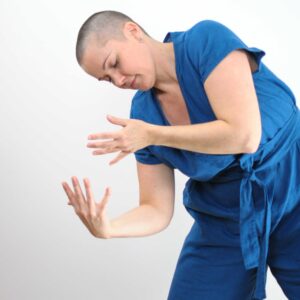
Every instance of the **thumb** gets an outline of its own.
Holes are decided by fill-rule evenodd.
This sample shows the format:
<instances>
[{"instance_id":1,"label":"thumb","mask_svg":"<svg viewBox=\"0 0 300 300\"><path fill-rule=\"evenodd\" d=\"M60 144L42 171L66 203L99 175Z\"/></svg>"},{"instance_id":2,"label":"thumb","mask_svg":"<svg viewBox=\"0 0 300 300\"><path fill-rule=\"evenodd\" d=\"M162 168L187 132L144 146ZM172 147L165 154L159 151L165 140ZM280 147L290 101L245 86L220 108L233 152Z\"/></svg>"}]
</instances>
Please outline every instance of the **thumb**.
<instances>
[{"instance_id":1,"label":"thumb","mask_svg":"<svg viewBox=\"0 0 300 300\"><path fill-rule=\"evenodd\" d=\"M127 119L125 119L117 117L111 115L107 115L107 119L112 123L117 125L126 126L127 124Z\"/></svg>"}]
</instances>

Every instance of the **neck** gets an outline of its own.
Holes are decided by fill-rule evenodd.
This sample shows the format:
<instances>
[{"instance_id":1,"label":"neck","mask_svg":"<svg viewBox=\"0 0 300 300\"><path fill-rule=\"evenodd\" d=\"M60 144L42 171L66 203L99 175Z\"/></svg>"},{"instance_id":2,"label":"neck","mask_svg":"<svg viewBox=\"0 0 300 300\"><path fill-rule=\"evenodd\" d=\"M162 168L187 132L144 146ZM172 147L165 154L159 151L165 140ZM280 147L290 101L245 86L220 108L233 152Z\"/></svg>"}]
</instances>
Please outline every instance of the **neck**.
<instances>
[{"instance_id":1,"label":"neck","mask_svg":"<svg viewBox=\"0 0 300 300\"><path fill-rule=\"evenodd\" d=\"M153 54L155 66L155 75L156 79L155 83L153 87L157 92L161 94L169 92L175 84L178 84L177 76L176 75L175 62L174 47L173 43L164 43L155 41L153 48Z\"/></svg>"}]
</instances>

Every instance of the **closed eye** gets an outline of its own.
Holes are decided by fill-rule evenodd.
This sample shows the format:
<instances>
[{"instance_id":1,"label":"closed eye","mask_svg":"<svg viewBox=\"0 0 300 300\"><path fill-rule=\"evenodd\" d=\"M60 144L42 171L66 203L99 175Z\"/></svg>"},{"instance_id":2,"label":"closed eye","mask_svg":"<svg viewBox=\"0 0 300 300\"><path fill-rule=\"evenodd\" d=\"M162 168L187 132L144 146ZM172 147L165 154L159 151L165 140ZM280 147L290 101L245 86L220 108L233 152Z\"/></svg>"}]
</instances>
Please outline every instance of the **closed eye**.
<instances>
[{"instance_id":1,"label":"closed eye","mask_svg":"<svg viewBox=\"0 0 300 300\"><path fill-rule=\"evenodd\" d=\"M116 62L113 66L115 69L116 65L117 67L119 63L117 59Z\"/></svg>"},{"instance_id":2,"label":"closed eye","mask_svg":"<svg viewBox=\"0 0 300 300\"><path fill-rule=\"evenodd\" d=\"M115 63L112 67L115 68L119 65L119 61L117 59ZM108 77L109 79L108 80L111 84L112 81L110 77ZM102 81L102 79L97 79L100 81Z\"/></svg>"},{"instance_id":3,"label":"closed eye","mask_svg":"<svg viewBox=\"0 0 300 300\"><path fill-rule=\"evenodd\" d=\"M115 63L112 67L115 68L119 65L119 61L117 59ZM110 77L109 76L109 81L111 84L112 81Z\"/></svg>"}]
</instances>

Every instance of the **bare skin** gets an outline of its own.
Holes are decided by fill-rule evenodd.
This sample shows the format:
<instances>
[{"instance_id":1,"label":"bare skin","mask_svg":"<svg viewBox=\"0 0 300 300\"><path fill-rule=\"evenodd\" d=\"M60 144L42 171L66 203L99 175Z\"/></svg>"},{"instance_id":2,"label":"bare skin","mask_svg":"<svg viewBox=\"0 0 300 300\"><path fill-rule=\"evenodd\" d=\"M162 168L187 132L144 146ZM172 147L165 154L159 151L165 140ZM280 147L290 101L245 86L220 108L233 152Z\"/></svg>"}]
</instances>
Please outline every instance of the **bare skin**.
<instances>
[{"instance_id":1,"label":"bare skin","mask_svg":"<svg viewBox=\"0 0 300 300\"><path fill-rule=\"evenodd\" d=\"M95 40L91 41L83 59L81 66L85 72L97 79L109 81L119 88L147 90L154 87L157 92L157 96L161 97L172 90L174 95L174 87L178 86L178 82L176 77L173 47L173 43L162 43L150 38L144 34L136 24L128 21L124 26L123 32L128 41L122 41L110 40L104 47L99 48ZM100 142L88 143L87 147L98 149L92 153L95 155L115 152L119 152L118 156L110 162L110 165L118 161L127 155L147 146L152 144L150 129L151 125L140 120L128 119L124 119L111 116L107 118L112 123L123 127L120 131L113 132L89 134L88 140L109 138L114 140ZM76 213L93 236L101 238L110 238L112 229L110 222L106 214L106 206L111 193L110 188L106 188L103 198L99 203L96 203L92 192L92 188L88 178L84 178L85 196L82 190L77 176L72 176L73 191L67 182L62 182L63 189L66 193L69 200L68 205L72 205ZM170 98L169 102L175 104L174 98ZM135 80L134 86L130 86L134 78ZM103 63L106 59L105 68L102 68ZM117 63L116 67L113 66Z\"/></svg>"},{"instance_id":2,"label":"bare skin","mask_svg":"<svg viewBox=\"0 0 300 300\"><path fill-rule=\"evenodd\" d=\"M176 75L173 43L161 43L145 35L135 23L126 22L122 30L127 41L110 40L102 49L98 47L95 39L91 40L82 61L81 66L88 74L97 79L111 81L117 88L147 90L154 88L157 98L160 103L166 117L171 125L186 125L190 124L185 102L182 96ZM195 129L182 128L171 133L168 141L179 141L184 138L190 133L190 144L195 145L196 138L205 145L209 144L210 140L225 140L224 146L233 145L231 151L238 153L244 152L244 136L250 136L250 124L252 128L260 127L259 122L246 121L244 113L243 120L235 119L238 113L229 109L236 108L238 112L243 105L243 111L248 111L249 120L257 120L258 112L250 71L254 71L256 67L254 60L248 55L250 69L244 56L236 52L229 56L212 74L205 84L205 88L215 112L219 119L209 124L201 124ZM107 141L96 141L87 143L87 147L97 149L92 154L101 155L108 153L119 152L117 156L111 161L110 165L115 163L132 153L149 145L155 144L155 137L159 134L154 132L154 125L135 119L127 119L110 116L107 120L114 124L121 126L120 130L113 132L94 133L89 136L89 140L112 139ZM86 199L84 197L77 179L74 175L73 180L74 193L66 182L62 183L69 199L69 204L73 206L76 212L90 232L97 237L106 238L111 236L112 228L104 209L108 201L110 194L106 191L101 202L97 205L92 195L90 184L85 183ZM234 82L236 86L243 86L242 96L232 94L237 88L225 89ZM227 83L225 74L237 74L238 72L229 72L235 67L241 74L235 78L229 78ZM135 211L132 219L138 219ZM172 147L180 147L176 145L166 145ZM218 145L218 150L223 153L221 149ZM151 214L144 212L147 217ZM233 105L228 105L230 100ZM241 142L237 142L240 138Z\"/></svg>"},{"instance_id":3,"label":"bare skin","mask_svg":"<svg viewBox=\"0 0 300 300\"><path fill-rule=\"evenodd\" d=\"M89 180L86 177L84 180L84 184L86 191L86 195L84 195L80 186L78 179L74 176L72 180L74 191L74 193L67 183L62 183L64 189L69 199L69 203L68 204L73 206L76 213L84 224L88 229L93 236L98 237L104 238L108 238L111 230L110 227L110 222L106 215L106 206L111 192L109 188L106 188L105 194L100 202L96 204L93 194Z\"/></svg>"},{"instance_id":4,"label":"bare skin","mask_svg":"<svg viewBox=\"0 0 300 300\"><path fill-rule=\"evenodd\" d=\"M98 48L96 39L91 39L82 61L81 66L88 74L97 79L99 78L110 81L119 88L127 88L143 90L147 90L154 87L159 94L170 92L174 86L178 83L175 70L175 60L174 56L173 43L163 43L150 38L143 33L135 23L127 22L124 26L123 31L126 41L111 40L102 48ZM134 77L136 79L134 87L129 87ZM101 68L103 63L108 56L108 61L106 61L105 69ZM117 61L118 64L115 68L114 66Z\"/></svg>"}]
</instances>

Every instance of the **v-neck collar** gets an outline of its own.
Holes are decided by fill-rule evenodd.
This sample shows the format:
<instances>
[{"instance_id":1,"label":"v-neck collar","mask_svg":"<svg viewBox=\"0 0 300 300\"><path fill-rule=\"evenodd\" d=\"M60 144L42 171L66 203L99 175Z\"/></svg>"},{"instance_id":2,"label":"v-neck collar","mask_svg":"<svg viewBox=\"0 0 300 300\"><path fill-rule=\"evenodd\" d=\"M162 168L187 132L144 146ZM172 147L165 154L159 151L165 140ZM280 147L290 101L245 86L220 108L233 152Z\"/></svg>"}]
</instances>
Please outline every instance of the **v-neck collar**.
<instances>
[{"instance_id":1,"label":"v-neck collar","mask_svg":"<svg viewBox=\"0 0 300 300\"><path fill-rule=\"evenodd\" d=\"M190 110L187 99L188 99L184 89L184 87L181 75L182 74L181 69L181 63L180 59L184 58L183 57L182 48L183 47L182 42L182 36L180 36L184 33L179 31L180 32L168 32L163 40L164 43L171 41L173 43L175 62L175 68L179 86L185 103L190 122L189 126L193 124L193 119L192 121ZM157 107L160 113L163 118L165 125L172 126L167 119L158 100L156 96L153 88L150 89L150 90L152 98L154 99L155 104Z\"/></svg>"}]
</instances>

